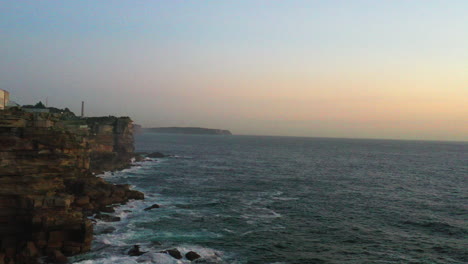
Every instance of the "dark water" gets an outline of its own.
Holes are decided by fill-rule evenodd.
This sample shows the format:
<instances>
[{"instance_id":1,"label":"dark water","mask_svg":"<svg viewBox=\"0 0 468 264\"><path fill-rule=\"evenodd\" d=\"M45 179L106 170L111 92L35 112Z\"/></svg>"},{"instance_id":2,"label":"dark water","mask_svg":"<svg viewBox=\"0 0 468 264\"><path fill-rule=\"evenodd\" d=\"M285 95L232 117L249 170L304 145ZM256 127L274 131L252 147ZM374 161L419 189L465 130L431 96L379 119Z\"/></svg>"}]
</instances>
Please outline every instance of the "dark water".
<instances>
[{"instance_id":1,"label":"dark water","mask_svg":"<svg viewBox=\"0 0 468 264\"><path fill-rule=\"evenodd\" d=\"M107 263L111 258L120 263L137 263L135 258L125 257L121 253L136 242L151 252L158 252L164 248L177 247L183 251L198 250L208 263L468 263L468 143L444 142L333 139L241 136L205 136L146 134L138 137L136 143L138 151L158 151L175 156L144 163L130 170L105 176L110 182L129 183L147 194L147 200L131 204L117 212L125 219L114 226L118 229L114 233L98 236L94 252L80 259L86 263ZM188 263L188 261L175 262L171 259L163 260L157 254L138 261L150 263ZM160 203L163 207L145 213L140 210L154 202ZM122 212L129 207L133 212ZM97 230L108 224L101 223Z\"/></svg>"}]
</instances>

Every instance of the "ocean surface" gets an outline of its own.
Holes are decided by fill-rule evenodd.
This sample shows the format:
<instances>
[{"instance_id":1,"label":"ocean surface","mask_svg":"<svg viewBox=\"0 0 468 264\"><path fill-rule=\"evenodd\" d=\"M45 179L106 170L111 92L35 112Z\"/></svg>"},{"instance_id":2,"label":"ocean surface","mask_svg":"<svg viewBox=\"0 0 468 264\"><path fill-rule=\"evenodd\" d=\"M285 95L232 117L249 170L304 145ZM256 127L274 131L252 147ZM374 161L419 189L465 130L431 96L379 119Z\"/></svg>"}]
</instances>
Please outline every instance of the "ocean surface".
<instances>
[{"instance_id":1,"label":"ocean surface","mask_svg":"<svg viewBox=\"0 0 468 264\"><path fill-rule=\"evenodd\" d=\"M146 194L145 201L134 201L116 208L115 214L123 219L114 223L97 222L93 251L73 258L72 262L82 264L109 263L191 263L187 259L176 260L160 251L177 247L183 254L193 250L203 257L195 263L453 263L468 263L468 143L442 142L244 136L219 136L144 134L136 138L137 151L153 152L158 151L172 156L137 163L131 169L99 176L113 183L127 183ZM131 257L126 254L134 244L141 245L141 250L149 252L139 257ZM162 207L149 211L142 210L156 203Z\"/></svg>"}]
</instances>

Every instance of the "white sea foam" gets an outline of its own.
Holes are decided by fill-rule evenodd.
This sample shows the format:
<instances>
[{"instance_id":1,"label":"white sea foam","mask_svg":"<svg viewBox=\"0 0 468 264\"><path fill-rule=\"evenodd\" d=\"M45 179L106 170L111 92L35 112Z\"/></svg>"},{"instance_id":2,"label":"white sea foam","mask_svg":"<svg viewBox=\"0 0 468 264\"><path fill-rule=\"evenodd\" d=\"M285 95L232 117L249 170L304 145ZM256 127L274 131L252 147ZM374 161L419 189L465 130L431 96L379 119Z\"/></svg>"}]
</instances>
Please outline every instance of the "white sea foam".
<instances>
[{"instance_id":1,"label":"white sea foam","mask_svg":"<svg viewBox=\"0 0 468 264\"><path fill-rule=\"evenodd\" d=\"M135 258L128 256L111 256L113 257L104 258L100 258L92 260L86 260L78 262L75 262L75 264L123 264L138 264L138 263Z\"/></svg>"},{"instance_id":2,"label":"white sea foam","mask_svg":"<svg viewBox=\"0 0 468 264\"><path fill-rule=\"evenodd\" d=\"M84 260L73 262L76 264L95 264L126 263L130 264L141 263L164 264L188 264L193 262L185 258L186 254L191 251L195 252L200 255L200 259L204 261L203 263L210 263L214 264L219 263L224 263L223 259L224 253L220 251L215 250L198 246L186 245L182 245L174 248L177 248L183 257L182 259L178 260L165 253L160 253L165 249L141 246L141 250L148 252L138 257L133 257L125 254L130 247L125 248L125 250L110 250L106 252L101 252L100 257L90 260ZM110 248L100 247L106 250ZM108 257L104 256L108 255Z\"/></svg>"},{"instance_id":3,"label":"white sea foam","mask_svg":"<svg viewBox=\"0 0 468 264\"><path fill-rule=\"evenodd\" d=\"M252 231L248 231L241 234L241 236L244 236L254 232L255 231L250 230Z\"/></svg>"},{"instance_id":4,"label":"white sea foam","mask_svg":"<svg viewBox=\"0 0 468 264\"><path fill-rule=\"evenodd\" d=\"M181 159L193 159L193 157L191 156L185 156L173 155L169 157L171 157Z\"/></svg>"},{"instance_id":5,"label":"white sea foam","mask_svg":"<svg viewBox=\"0 0 468 264\"><path fill-rule=\"evenodd\" d=\"M113 176L113 173L109 171L107 171L101 174L96 175L97 177L104 178L104 179L109 178Z\"/></svg>"},{"instance_id":6,"label":"white sea foam","mask_svg":"<svg viewBox=\"0 0 468 264\"><path fill-rule=\"evenodd\" d=\"M249 209L249 213L245 213L240 216L245 219L248 224L254 224L268 219L281 218L282 216L281 214L276 212L273 210L266 208L261 208L257 207L250 210Z\"/></svg>"},{"instance_id":7,"label":"white sea foam","mask_svg":"<svg viewBox=\"0 0 468 264\"><path fill-rule=\"evenodd\" d=\"M204 264L205 263L223 263L222 256L224 255L222 252L213 250L212 249L195 246L184 245L177 248L183 257L184 256L191 251L195 252L201 256L201 259L205 260ZM137 258L136 261L139 263L167 264L187 264L192 262L184 257L178 261L169 255L164 253L157 253L149 252Z\"/></svg>"},{"instance_id":8,"label":"white sea foam","mask_svg":"<svg viewBox=\"0 0 468 264\"><path fill-rule=\"evenodd\" d=\"M150 223L165 218L172 218L174 217L170 214L160 212L176 212L188 217L199 217L203 215L198 211L183 208L179 208L173 203L184 202L178 200L173 197L169 199L156 193L145 193L146 200L133 200L124 205L116 206L113 215L121 218L120 222L106 222L96 219L96 225L95 229L99 234L94 237L92 252L75 258L75 264L112 264L116 263L131 264L144 263L167 264L185 264L192 263L184 257L180 260L177 260L169 255L159 252L172 248L177 248L183 256L187 253L191 251L197 252L206 263L223 263L223 252L195 245L179 244L155 244L150 241L155 237L171 240L171 238L186 238L191 241L193 238L204 237L218 238L224 236L204 229L187 232L174 232L162 230L151 230L139 226L139 223ZM152 160L147 162L137 163L138 165L122 171L116 172L106 172L98 176L112 182L125 182L127 177L147 177L150 172L154 172L153 168L159 161ZM149 252L139 257L132 257L127 255L128 250L135 244L140 245L142 251ZM149 211L144 211L145 208L149 207L155 203L160 204L162 208ZM116 228L108 233L100 233L112 227Z\"/></svg>"},{"instance_id":9,"label":"white sea foam","mask_svg":"<svg viewBox=\"0 0 468 264\"><path fill-rule=\"evenodd\" d=\"M290 201L299 200L299 198L287 197L273 197L274 200L286 201Z\"/></svg>"},{"instance_id":10,"label":"white sea foam","mask_svg":"<svg viewBox=\"0 0 468 264\"><path fill-rule=\"evenodd\" d=\"M235 234L236 232L232 230L225 228L222 230L225 231L228 233Z\"/></svg>"},{"instance_id":11,"label":"white sea foam","mask_svg":"<svg viewBox=\"0 0 468 264\"><path fill-rule=\"evenodd\" d=\"M175 259L169 255L168 254L160 253L147 253L137 258L136 261L139 263L143 263L162 264L173 264L184 263Z\"/></svg>"},{"instance_id":12,"label":"white sea foam","mask_svg":"<svg viewBox=\"0 0 468 264\"><path fill-rule=\"evenodd\" d=\"M114 171L116 172L109 171L105 171L104 173L96 175L96 176L104 179L108 179L122 177L127 177L129 173L135 173L141 170L142 168L142 166L138 165L137 166L133 166L129 168L125 169L121 171Z\"/></svg>"}]
</instances>

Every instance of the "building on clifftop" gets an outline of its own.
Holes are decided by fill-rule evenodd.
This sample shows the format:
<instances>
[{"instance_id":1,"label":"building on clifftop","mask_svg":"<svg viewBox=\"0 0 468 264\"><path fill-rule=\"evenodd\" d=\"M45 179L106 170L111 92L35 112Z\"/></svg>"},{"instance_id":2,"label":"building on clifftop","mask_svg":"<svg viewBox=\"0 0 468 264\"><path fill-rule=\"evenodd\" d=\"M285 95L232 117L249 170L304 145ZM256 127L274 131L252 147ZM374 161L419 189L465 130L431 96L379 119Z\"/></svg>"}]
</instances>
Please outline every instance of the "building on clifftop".
<instances>
[{"instance_id":1,"label":"building on clifftop","mask_svg":"<svg viewBox=\"0 0 468 264\"><path fill-rule=\"evenodd\" d=\"M0 110L4 110L7 105L8 105L9 101L9 92L4 90L0 89Z\"/></svg>"}]
</instances>

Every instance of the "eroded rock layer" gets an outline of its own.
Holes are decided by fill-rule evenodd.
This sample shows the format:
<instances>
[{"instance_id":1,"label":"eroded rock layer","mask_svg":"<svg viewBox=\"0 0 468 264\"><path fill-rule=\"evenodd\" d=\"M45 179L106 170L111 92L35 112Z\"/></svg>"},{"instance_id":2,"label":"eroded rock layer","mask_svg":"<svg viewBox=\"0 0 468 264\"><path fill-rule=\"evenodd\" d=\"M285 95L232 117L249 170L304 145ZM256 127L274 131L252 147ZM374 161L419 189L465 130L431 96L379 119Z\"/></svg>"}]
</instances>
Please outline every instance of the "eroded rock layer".
<instances>
[{"instance_id":1,"label":"eroded rock layer","mask_svg":"<svg viewBox=\"0 0 468 264\"><path fill-rule=\"evenodd\" d=\"M112 170L128 166L133 153L132 121L128 118L107 117L99 119L64 120L60 114L38 113L26 113L20 110L0 111L0 263L36 263L38 257L47 256L53 261L62 261L64 255L72 255L88 251L91 245L93 226L87 216L105 209L110 205L125 202L131 199L143 199L143 194L129 189L128 185L112 185L93 175L92 171ZM111 155L111 159L104 158Z\"/></svg>"},{"instance_id":2,"label":"eroded rock layer","mask_svg":"<svg viewBox=\"0 0 468 264\"><path fill-rule=\"evenodd\" d=\"M128 161L134 156L134 150L133 125L130 118L122 117L96 117L92 118L86 118L86 123L90 131L89 142L91 150L90 156L91 158L91 162L90 167L92 171L97 172L119 170L128 166Z\"/></svg>"}]
</instances>

